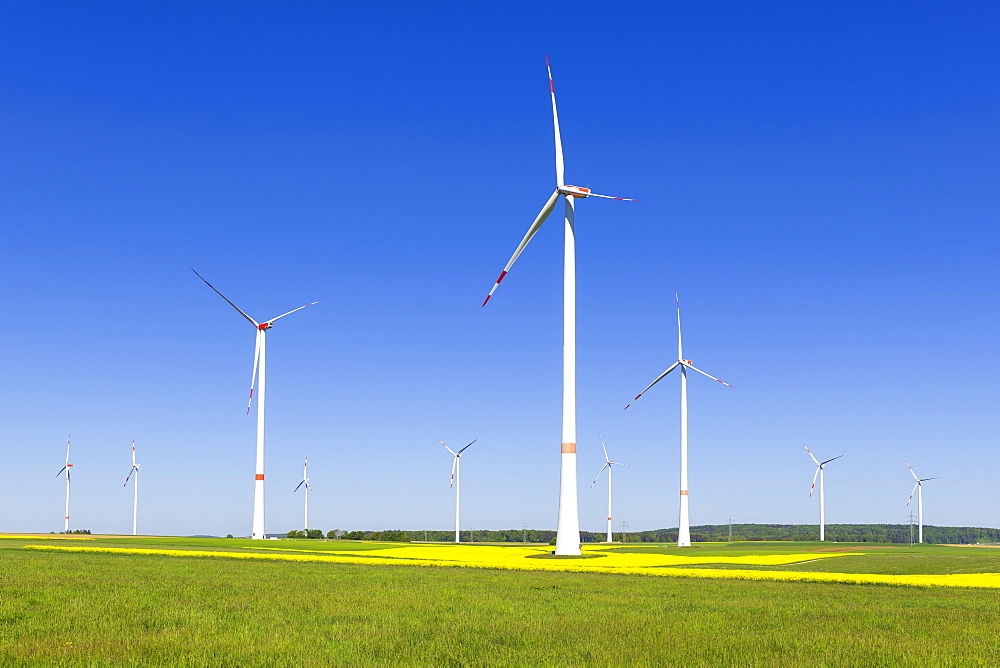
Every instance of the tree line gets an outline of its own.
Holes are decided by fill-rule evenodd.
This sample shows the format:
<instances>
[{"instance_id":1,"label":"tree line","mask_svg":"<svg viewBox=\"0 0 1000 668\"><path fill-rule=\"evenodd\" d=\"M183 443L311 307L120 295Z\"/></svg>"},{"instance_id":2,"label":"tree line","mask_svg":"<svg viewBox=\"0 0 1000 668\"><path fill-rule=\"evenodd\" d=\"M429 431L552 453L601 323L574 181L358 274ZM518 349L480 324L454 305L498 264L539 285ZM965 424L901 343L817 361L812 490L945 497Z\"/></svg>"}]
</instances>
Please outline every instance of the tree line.
<instances>
[{"instance_id":1,"label":"tree line","mask_svg":"<svg viewBox=\"0 0 1000 668\"><path fill-rule=\"evenodd\" d=\"M747 524L691 526L691 542L726 542L730 540L736 541L816 541L819 537L819 525ZM917 526L909 524L825 524L826 541L906 544L917 541ZM1000 529L976 527L946 527L923 525L924 543L955 544L994 543L1000 542ZM638 542L677 542L677 528L628 533L627 540Z\"/></svg>"},{"instance_id":2,"label":"tree line","mask_svg":"<svg viewBox=\"0 0 1000 668\"><path fill-rule=\"evenodd\" d=\"M755 524L723 524L691 526L691 542L816 541L819 536L819 525ZM907 544L917 540L917 527L910 524L826 524L825 529L827 541ZM287 538L365 540L399 542L423 541L436 542L454 542L454 531L424 530L347 531L310 529L288 531ZM521 528L504 530L466 530L460 532L461 543L553 543L557 531ZM976 527L944 527L924 525L924 543L950 544L1000 543L1000 529ZM646 531L618 532L612 534L616 542L657 543L676 543L679 530L673 528ZM606 540L606 533L582 531L581 538L582 543L600 543Z\"/></svg>"}]
</instances>

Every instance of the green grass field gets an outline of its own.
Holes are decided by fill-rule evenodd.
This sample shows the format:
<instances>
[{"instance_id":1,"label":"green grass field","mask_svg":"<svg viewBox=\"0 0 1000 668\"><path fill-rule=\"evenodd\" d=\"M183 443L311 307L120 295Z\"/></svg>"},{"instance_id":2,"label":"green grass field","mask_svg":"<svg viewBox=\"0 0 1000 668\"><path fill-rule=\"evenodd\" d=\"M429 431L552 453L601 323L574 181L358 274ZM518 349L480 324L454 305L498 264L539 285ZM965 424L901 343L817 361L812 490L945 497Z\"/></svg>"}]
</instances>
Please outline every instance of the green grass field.
<instances>
[{"instance_id":1,"label":"green grass field","mask_svg":"<svg viewBox=\"0 0 1000 668\"><path fill-rule=\"evenodd\" d=\"M252 541L219 539L103 537L82 541L0 538L0 663L7 665L76 662L97 665L574 665L600 663L619 665L995 665L1000 663L1000 589L731 580L413 566L295 562L205 557L36 551L23 548L28 544L135 547L159 549L276 552L260 548L353 551L372 557L388 545L342 541ZM1000 572L1000 550L924 546L906 549L837 545L866 554L761 569L905 573ZM834 546L815 543L704 545L680 552L685 555L796 554ZM627 551L679 552L675 547L623 547Z\"/></svg>"}]
</instances>

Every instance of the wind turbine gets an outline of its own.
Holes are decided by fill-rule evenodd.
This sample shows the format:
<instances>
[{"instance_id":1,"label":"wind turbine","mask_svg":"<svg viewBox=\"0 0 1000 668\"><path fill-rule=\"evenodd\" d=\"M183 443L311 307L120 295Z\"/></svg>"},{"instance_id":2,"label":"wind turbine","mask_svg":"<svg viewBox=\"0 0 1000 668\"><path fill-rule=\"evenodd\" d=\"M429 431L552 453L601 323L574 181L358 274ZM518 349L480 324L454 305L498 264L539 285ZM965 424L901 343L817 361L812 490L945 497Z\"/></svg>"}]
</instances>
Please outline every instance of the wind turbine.
<instances>
[{"instance_id":1,"label":"wind turbine","mask_svg":"<svg viewBox=\"0 0 1000 668\"><path fill-rule=\"evenodd\" d=\"M64 531L65 533L69 533L69 526L70 514L69 510L70 502L70 468L74 465L69 462L71 436L68 435L66 457L66 462L63 468L57 473L57 477L65 472L66 497L65 506Z\"/></svg>"},{"instance_id":2,"label":"wind turbine","mask_svg":"<svg viewBox=\"0 0 1000 668\"><path fill-rule=\"evenodd\" d=\"M560 491L555 555L580 555L580 532L577 487L576 444L576 280L575 257L574 200L591 196L618 200L637 201L593 193L590 189L565 184L563 150L550 65L546 56L552 105L555 145L556 188L536 217L484 301L485 306L520 254L554 209L560 196L565 197L564 237L563 380Z\"/></svg>"},{"instance_id":3,"label":"wind turbine","mask_svg":"<svg viewBox=\"0 0 1000 668\"><path fill-rule=\"evenodd\" d=\"M454 486L456 493L455 530L455 542L460 543L460 460L464 451L479 439L475 440L462 448L456 452L446 445L443 441L438 441L454 456L451 477L450 487Z\"/></svg>"},{"instance_id":4,"label":"wind turbine","mask_svg":"<svg viewBox=\"0 0 1000 668\"><path fill-rule=\"evenodd\" d=\"M311 489L310 480L307 475L307 469L308 457L305 457L303 472L303 478L302 480L293 491L294 494L300 487L305 486L304 497L305 498L304 505L304 532L308 533L308 496Z\"/></svg>"},{"instance_id":5,"label":"wind turbine","mask_svg":"<svg viewBox=\"0 0 1000 668\"><path fill-rule=\"evenodd\" d=\"M680 497L678 547L691 547L690 532L688 477L688 435L687 396L687 371L690 369L726 386L734 387L693 366L692 360L683 359L679 297L675 291L675 302L677 314L678 348L678 359L633 399L625 408L626 409L646 392L675 369L680 367L681 375L680 421Z\"/></svg>"},{"instance_id":6,"label":"wind turbine","mask_svg":"<svg viewBox=\"0 0 1000 668\"><path fill-rule=\"evenodd\" d=\"M843 456L841 455L822 462L818 461L805 444L802 444L806 451L816 464L817 468L812 483L809 496L812 497L816 482L817 475L819 477L820 487L819 491L820 509L820 541L825 541L825 501L824 478L824 469L825 465Z\"/></svg>"},{"instance_id":7,"label":"wind turbine","mask_svg":"<svg viewBox=\"0 0 1000 668\"><path fill-rule=\"evenodd\" d=\"M133 520L133 528L132 535L137 535L137 514L138 472L143 468L137 464L136 461L134 440L133 439L131 449L132 465L123 487L126 486L133 473L135 474L134 487Z\"/></svg>"},{"instance_id":8,"label":"wind turbine","mask_svg":"<svg viewBox=\"0 0 1000 668\"><path fill-rule=\"evenodd\" d=\"M922 483L929 480L938 479L939 477L920 479L909 464L905 462L911 474L915 478L916 482L907 502L907 507L912 500L914 491L917 492L918 498L918 543L923 543L923 537L922 533L923 527L923 513L922 490Z\"/></svg>"},{"instance_id":9,"label":"wind turbine","mask_svg":"<svg viewBox=\"0 0 1000 668\"><path fill-rule=\"evenodd\" d=\"M249 414L254 392L254 385L259 373L259 383L257 417L256 456L253 518L251 539L264 539L264 429L265 407L265 353L266 333L272 326L275 321L297 311L320 302L312 302L260 323L254 320L239 308L192 268L192 270L197 276L256 328L256 338L253 370L247 412Z\"/></svg>"},{"instance_id":10,"label":"wind turbine","mask_svg":"<svg viewBox=\"0 0 1000 668\"><path fill-rule=\"evenodd\" d=\"M606 462L595 478L590 487L592 489L606 468L608 472L608 510L607 543L613 543L612 528L612 469L613 465L623 465L625 464L610 460L602 436L600 439L605 456Z\"/></svg>"}]
</instances>

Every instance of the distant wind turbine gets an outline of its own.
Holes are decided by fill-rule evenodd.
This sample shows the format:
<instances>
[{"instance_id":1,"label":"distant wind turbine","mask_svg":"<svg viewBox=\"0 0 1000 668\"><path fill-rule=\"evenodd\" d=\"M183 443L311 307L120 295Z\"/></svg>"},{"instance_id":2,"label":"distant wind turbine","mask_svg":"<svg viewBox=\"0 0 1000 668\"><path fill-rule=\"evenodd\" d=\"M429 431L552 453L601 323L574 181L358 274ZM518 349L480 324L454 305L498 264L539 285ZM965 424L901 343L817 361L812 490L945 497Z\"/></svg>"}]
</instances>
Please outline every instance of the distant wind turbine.
<instances>
[{"instance_id":1,"label":"distant wind turbine","mask_svg":"<svg viewBox=\"0 0 1000 668\"><path fill-rule=\"evenodd\" d=\"M564 159L551 69L546 56L552 106L555 143L556 188L542 208L501 273L484 301L484 307L521 253L554 209L560 196L565 197L564 238L563 372L562 433L560 471L560 488L555 555L580 555L580 530L577 487L576 442L576 294L574 200L592 196L617 200L636 201L623 198L595 194L590 189L564 184Z\"/></svg>"},{"instance_id":2,"label":"distant wind turbine","mask_svg":"<svg viewBox=\"0 0 1000 668\"><path fill-rule=\"evenodd\" d=\"M938 479L939 477L920 479L909 464L905 462L911 474L915 478L916 482L907 502L907 507L912 500L914 491L918 496L918 543L923 543L923 512L922 489L922 483L929 480Z\"/></svg>"},{"instance_id":3,"label":"distant wind turbine","mask_svg":"<svg viewBox=\"0 0 1000 668\"><path fill-rule=\"evenodd\" d=\"M304 497L304 532L308 532L308 503L309 491L311 491L310 479L307 474L307 469L308 457L305 457L303 472L303 478L293 491L293 493L301 487L305 486Z\"/></svg>"},{"instance_id":4,"label":"distant wind turbine","mask_svg":"<svg viewBox=\"0 0 1000 668\"><path fill-rule=\"evenodd\" d=\"M64 533L69 531L70 510L70 469L73 466L70 462L70 446L71 436L68 435L66 457L66 462L63 468L57 473L57 477L65 472L65 479L66 493L65 506Z\"/></svg>"},{"instance_id":5,"label":"distant wind turbine","mask_svg":"<svg viewBox=\"0 0 1000 668\"><path fill-rule=\"evenodd\" d=\"M613 465L625 465L622 463L610 460L607 452L605 443L602 437L600 438L606 461L606 462L595 478L590 487L592 489L606 468L608 472L608 487L607 540L608 544L613 542L612 529L612 471Z\"/></svg>"},{"instance_id":6,"label":"distant wind turbine","mask_svg":"<svg viewBox=\"0 0 1000 668\"><path fill-rule=\"evenodd\" d=\"M819 492L820 518L820 542L825 541L825 498L824 475L824 469L825 465L843 456L842 455L826 460L822 462L818 461L808 447L802 444L806 451L817 466L812 483L809 496L812 497L818 476L820 485Z\"/></svg>"},{"instance_id":7,"label":"distant wind turbine","mask_svg":"<svg viewBox=\"0 0 1000 668\"><path fill-rule=\"evenodd\" d=\"M275 321L290 314L320 302L312 302L261 323L254 320L227 298L196 271L191 269L198 277L256 328L256 339L253 370L247 412L249 414L259 367L259 381L257 423L255 480L252 533L251 539L265 539L264 518L264 432L265 404L265 353L266 333L272 326Z\"/></svg>"},{"instance_id":8,"label":"distant wind turbine","mask_svg":"<svg viewBox=\"0 0 1000 668\"><path fill-rule=\"evenodd\" d=\"M678 346L678 360L674 363L636 396L626 409L646 392L675 369L680 367L681 375L680 428L680 501L678 547L691 547L690 533L689 500L688 485L688 430L687 371L690 369L726 386L734 387L693 366L692 360L683 359L679 297L675 291L675 302L677 314Z\"/></svg>"},{"instance_id":9,"label":"distant wind turbine","mask_svg":"<svg viewBox=\"0 0 1000 668\"><path fill-rule=\"evenodd\" d=\"M131 449L132 465L123 487L126 486L133 473L135 474L134 487L133 520L132 535L137 535L137 507L138 481L139 477L138 472L143 468L136 463L135 445L133 439Z\"/></svg>"},{"instance_id":10,"label":"distant wind turbine","mask_svg":"<svg viewBox=\"0 0 1000 668\"><path fill-rule=\"evenodd\" d=\"M454 456L451 477L451 481L449 487L455 486L456 494L455 527L455 542L460 543L460 460L464 451L479 439L475 440L462 448L456 452L446 445L443 441L438 441Z\"/></svg>"}]
</instances>

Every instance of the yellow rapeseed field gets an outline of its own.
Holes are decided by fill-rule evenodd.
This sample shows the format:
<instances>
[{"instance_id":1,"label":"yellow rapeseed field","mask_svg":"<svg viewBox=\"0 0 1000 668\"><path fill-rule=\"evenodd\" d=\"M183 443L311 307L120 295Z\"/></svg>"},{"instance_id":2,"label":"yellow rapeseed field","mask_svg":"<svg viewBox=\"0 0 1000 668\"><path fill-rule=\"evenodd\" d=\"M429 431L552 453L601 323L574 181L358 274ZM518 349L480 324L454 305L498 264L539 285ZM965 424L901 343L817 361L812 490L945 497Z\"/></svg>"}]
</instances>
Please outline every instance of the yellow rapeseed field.
<instances>
[{"instance_id":1,"label":"yellow rapeseed field","mask_svg":"<svg viewBox=\"0 0 1000 668\"><path fill-rule=\"evenodd\" d=\"M92 536L78 534L74 535L48 534L0 534L0 539L6 538L17 539L31 539L36 540L40 539L47 540L95 540Z\"/></svg>"},{"instance_id":2,"label":"yellow rapeseed field","mask_svg":"<svg viewBox=\"0 0 1000 668\"><path fill-rule=\"evenodd\" d=\"M606 547L589 547L585 549L586 559L562 559L530 558L547 555L548 549L540 547L442 546L405 546L387 544L385 548L366 552L305 550L293 548L267 548L297 554L173 549L152 549L50 545L25 545L28 549L124 554L276 560L281 561L343 563L373 565L412 565L434 567L446 566L516 570L585 572L700 578L857 583L928 586L1000 588L1000 573L966 574L904 575L716 569L702 567L711 564L777 566L844 556L857 556L861 553L720 556L708 557L618 552Z\"/></svg>"}]
</instances>

